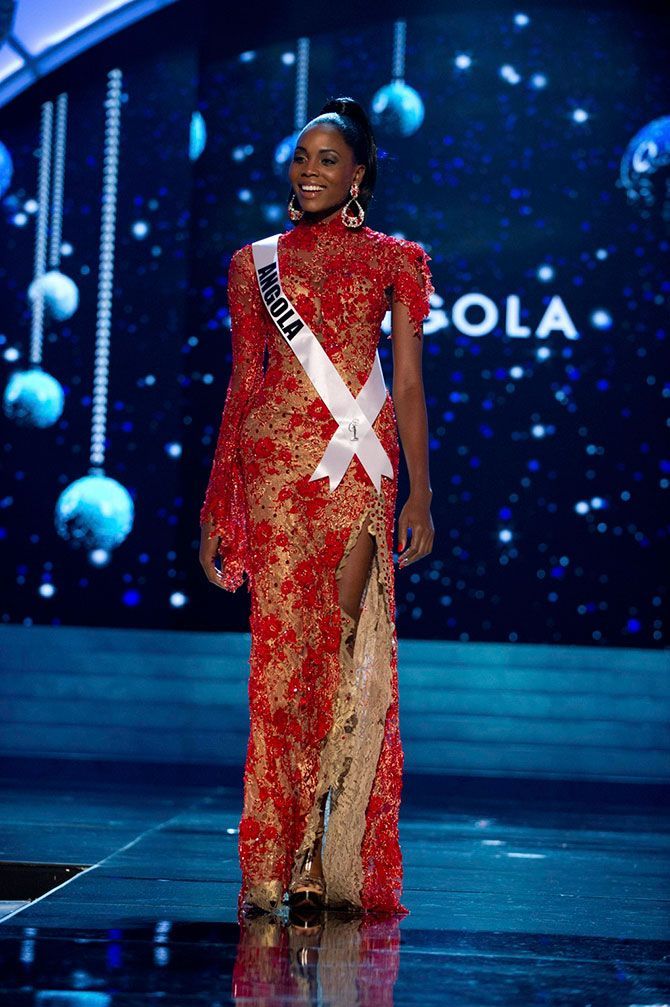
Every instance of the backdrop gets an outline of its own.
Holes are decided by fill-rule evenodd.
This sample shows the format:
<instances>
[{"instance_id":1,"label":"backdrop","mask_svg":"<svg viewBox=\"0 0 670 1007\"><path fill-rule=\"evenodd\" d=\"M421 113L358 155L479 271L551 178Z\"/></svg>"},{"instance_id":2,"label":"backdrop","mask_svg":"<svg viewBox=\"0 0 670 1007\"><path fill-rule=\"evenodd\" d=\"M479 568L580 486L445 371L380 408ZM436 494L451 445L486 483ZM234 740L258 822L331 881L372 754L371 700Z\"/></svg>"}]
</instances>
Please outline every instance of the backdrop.
<instances>
[{"instance_id":1,"label":"backdrop","mask_svg":"<svg viewBox=\"0 0 670 1007\"><path fill-rule=\"evenodd\" d=\"M233 251L246 242L289 226L285 213L290 137L331 96L350 93L373 111L381 151L379 185L367 220L370 227L420 241L430 254L436 292L424 342L424 374L430 422L435 546L431 556L397 575L398 630L405 637L662 647L667 559L664 503L670 465L661 443L668 393L665 351L667 333L670 146L670 72L656 23L635 13L540 10L529 17L509 7L493 15L459 14L391 21L213 59L210 51L161 31L158 17L123 34L150 37L150 46L107 44L96 58L62 73L52 94L24 98L0 116L3 241L0 245L0 336L4 375L3 469L0 508L1 611L4 622L246 630L249 597L215 590L198 566L198 518L231 367L225 274ZM28 296L36 259L41 103L68 93L60 273L76 283L79 306L66 318L67 283L56 284L46 303L41 366L64 390L61 412L53 388L33 401L23 385L37 300ZM101 214L107 73L122 70L117 214L104 474L120 485L89 499L69 486L88 475L96 333L100 334ZM379 342L388 386L392 371L387 325ZM58 159L54 132L52 176Z\"/></svg>"}]
</instances>

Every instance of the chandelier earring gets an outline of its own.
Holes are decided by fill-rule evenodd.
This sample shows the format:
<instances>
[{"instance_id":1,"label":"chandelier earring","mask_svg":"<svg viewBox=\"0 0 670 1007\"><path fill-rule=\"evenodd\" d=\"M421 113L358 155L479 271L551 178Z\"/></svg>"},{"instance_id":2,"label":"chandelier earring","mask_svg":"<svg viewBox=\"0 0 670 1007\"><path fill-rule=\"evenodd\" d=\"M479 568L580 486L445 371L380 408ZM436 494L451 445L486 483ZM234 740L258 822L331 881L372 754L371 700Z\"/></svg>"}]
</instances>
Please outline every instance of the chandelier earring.
<instances>
[{"instance_id":1,"label":"chandelier earring","mask_svg":"<svg viewBox=\"0 0 670 1007\"><path fill-rule=\"evenodd\" d=\"M358 184L354 182L351 186L350 191L351 200L342 208L341 215L344 225L351 228L359 228L364 222L365 216L365 212L362 206L358 200L360 189Z\"/></svg>"},{"instance_id":2,"label":"chandelier earring","mask_svg":"<svg viewBox=\"0 0 670 1007\"><path fill-rule=\"evenodd\" d=\"M288 214L292 222L298 222L304 216L304 211L295 205L295 193L292 194L288 204Z\"/></svg>"}]
</instances>

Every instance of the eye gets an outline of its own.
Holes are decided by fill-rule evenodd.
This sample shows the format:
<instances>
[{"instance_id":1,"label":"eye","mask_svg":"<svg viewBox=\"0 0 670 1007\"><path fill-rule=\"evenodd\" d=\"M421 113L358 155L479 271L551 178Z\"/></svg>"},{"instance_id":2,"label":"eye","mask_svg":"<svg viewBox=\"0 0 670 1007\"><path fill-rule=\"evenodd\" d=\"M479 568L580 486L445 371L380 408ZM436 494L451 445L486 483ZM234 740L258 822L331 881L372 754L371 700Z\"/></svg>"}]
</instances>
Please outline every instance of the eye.
<instances>
[{"instance_id":1,"label":"eye","mask_svg":"<svg viewBox=\"0 0 670 1007\"><path fill-rule=\"evenodd\" d=\"M332 158L324 158L323 160L325 164L336 164L336 160Z\"/></svg>"}]
</instances>

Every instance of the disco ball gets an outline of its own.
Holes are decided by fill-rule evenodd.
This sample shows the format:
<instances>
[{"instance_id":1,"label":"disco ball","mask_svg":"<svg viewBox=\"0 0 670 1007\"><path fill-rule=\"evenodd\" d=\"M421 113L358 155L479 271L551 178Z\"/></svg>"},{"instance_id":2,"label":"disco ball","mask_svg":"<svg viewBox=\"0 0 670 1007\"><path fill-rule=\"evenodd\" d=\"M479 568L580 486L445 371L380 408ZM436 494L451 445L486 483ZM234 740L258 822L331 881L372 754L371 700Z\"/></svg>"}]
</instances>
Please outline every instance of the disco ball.
<instances>
[{"instance_id":1,"label":"disco ball","mask_svg":"<svg viewBox=\"0 0 670 1007\"><path fill-rule=\"evenodd\" d=\"M134 506L130 494L119 482L103 475L88 475L73 482L59 495L55 512L55 523L58 534L72 545L90 550L111 550L124 541L132 529L134 517Z\"/></svg>"},{"instance_id":2,"label":"disco ball","mask_svg":"<svg viewBox=\"0 0 670 1007\"><path fill-rule=\"evenodd\" d=\"M645 211L660 206L661 214L665 219L670 219L670 116L664 116L645 125L630 141L622 158L620 168L620 183L626 191L630 203L639 207L646 216L650 215Z\"/></svg>"},{"instance_id":3,"label":"disco ball","mask_svg":"<svg viewBox=\"0 0 670 1007\"><path fill-rule=\"evenodd\" d=\"M190 124L189 153L189 159L193 162L197 160L201 155L205 148L207 140L207 130L205 121L202 115L198 110L192 113Z\"/></svg>"},{"instance_id":4,"label":"disco ball","mask_svg":"<svg viewBox=\"0 0 670 1007\"><path fill-rule=\"evenodd\" d=\"M377 91L372 100L371 111L372 124L383 132L404 137L410 136L419 129L424 119L424 107L422 99L416 90L401 81L395 81Z\"/></svg>"},{"instance_id":5,"label":"disco ball","mask_svg":"<svg viewBox=\"0 0 670 1007\"><path fill-rule=\"evenodd\" d=\"M59 321L69 319L76 312L79 302L79 291L73 280L56 270L52 270L32 282L28 289L28 296L32 302L41 292L44 298L45 306L52 318Z\"/></svg>"},{"instance_id":6,"label":"disco ball","mask_svg":"<svg viewBox=\"0 0 670 1007\"><path fill-rule=\"evenodd\" d=\"M20 426L44 428L53 425L62 415L64 400L64 393L60 384L55 378L38 367L23 371L15 371L10 378L4 392L3 407L5 415Z\"/></svg>"},{"instance_id":7,"label":"disco ball","mask_svg":"<svg viewBox=\"0 0 670 1007\"><path fill-rule=\"evenodd\" d=\"M13 164L11 156L8 150L4 144L0 141L0 197L3 196L10 186L13 174Z\"/></svg>"}]
</instances>

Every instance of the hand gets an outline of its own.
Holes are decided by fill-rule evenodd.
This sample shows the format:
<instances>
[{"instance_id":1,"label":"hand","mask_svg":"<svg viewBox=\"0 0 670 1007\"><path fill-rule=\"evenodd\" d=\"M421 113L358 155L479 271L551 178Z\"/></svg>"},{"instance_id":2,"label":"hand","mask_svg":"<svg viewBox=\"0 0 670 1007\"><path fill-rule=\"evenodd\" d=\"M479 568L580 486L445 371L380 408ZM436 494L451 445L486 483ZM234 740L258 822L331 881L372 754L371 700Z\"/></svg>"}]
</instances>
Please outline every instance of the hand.
<instances>
[{"instance_id":1,"label":"hand","mask_svg":"<svg viewBox=\"0 0 670 1007\"><path fill-rule=\"evenodd\" d=\"M220 538L219 536L210 537L213 527L212 521L208 521L202 527L199 554L199 560L207 578L211 583L223 590L223 584L221 583L222 573L216 563Z\"/></svg>"},{"instance_id":2,"label":"hand","mask_svg":"<svg viewBox=\"0 0 670 1007\"><path fill-rule=\"evenodd\" d=\"M408 499L400 513L398 521L398 546L399 552L398 563L400 569L430 553L432 549L434 538L434 527L430 511L430 501L432 497L432 490L424 492L411 492ZM408 528L412 529L411 543L405 550Z\"/></svg>"}]
</instances>

